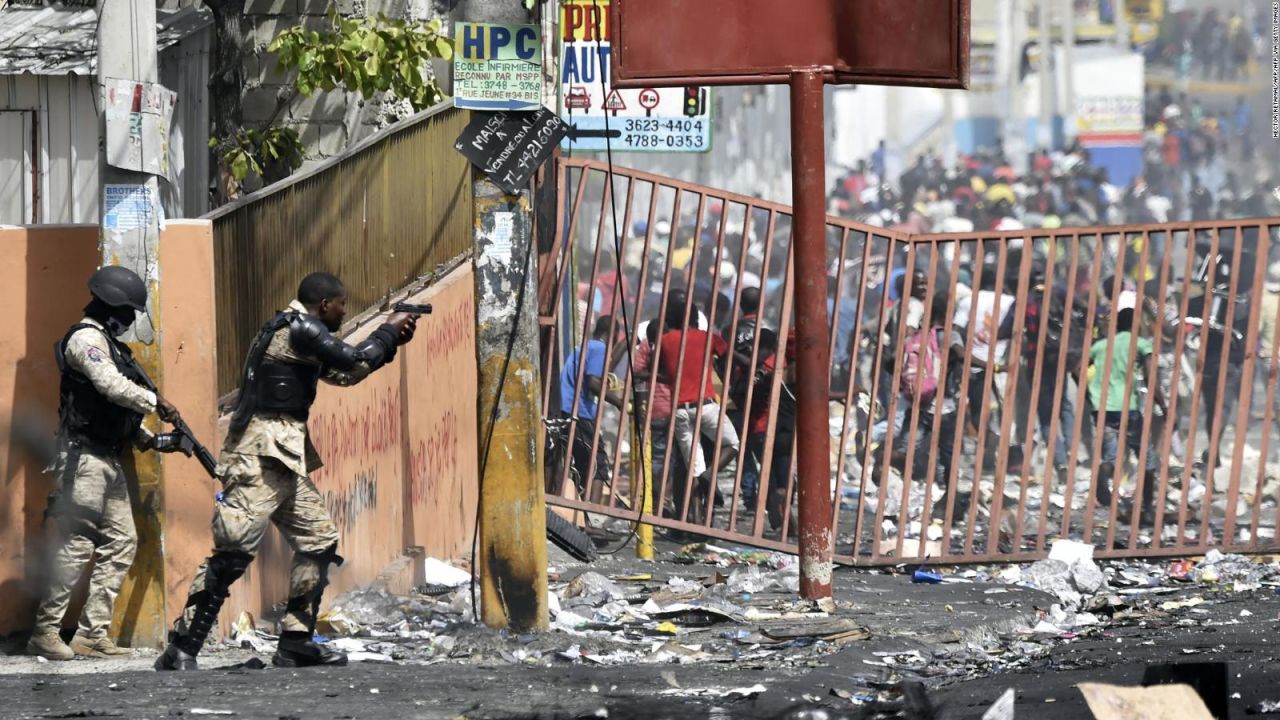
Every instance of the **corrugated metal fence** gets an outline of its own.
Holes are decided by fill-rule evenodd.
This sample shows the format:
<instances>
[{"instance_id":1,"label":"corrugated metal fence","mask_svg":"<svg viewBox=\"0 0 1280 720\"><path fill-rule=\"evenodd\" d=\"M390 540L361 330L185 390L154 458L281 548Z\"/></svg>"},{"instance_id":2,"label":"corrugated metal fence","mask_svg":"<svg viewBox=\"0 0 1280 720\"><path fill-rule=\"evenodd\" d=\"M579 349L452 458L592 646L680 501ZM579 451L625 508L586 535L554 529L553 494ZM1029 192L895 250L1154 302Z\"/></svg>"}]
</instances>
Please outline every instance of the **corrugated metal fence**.
<instances>
[{"instance_id":1,"label":"corrugated metal fence","mask_svg":"<svg viewBox=\"0 0 1280 720\"><path fill-rule=\"evenodd\" d=\"M303 275L316 270L330 271L344 280L353 312L374 306L387 296L469 250L472 237L472 178L468 161L454 149L454 142L468 121L469 113L445 103L379 132L343 154L206 215L214 221L216 291L220 303L217 323L219 393L224 394L235 388L248 346L261 324L292 300Z\"/></svg>"},{"instance_id":2,"label":"corrugated metal fence","mask_svg":"<svg viewBox=\"0 0 1280 720\"><path fill-rule=\"evenodd\" d=\"M1267 267L1280 258L1280 219L916 236L832 219L828 227L831 332L831 496L839 562L888 565L928 557L950 562L1040 558L1055 537L1094 543L1100 556L1178 555L1220 548L1247 552L1276 549L1280 507L1280 448L1276 442L1280 277L1267 279ZM607 167L588 161L564 161L559 168L564 212L553 262L544 267L543 324L551 329L545 360L549 498L561 506L633 520L647 485L654 498L648 523L763 547L795 550L794 370L789 368L793 285L788 208L640 172L615 170L610 199ZM585 379L593 365L611 369L614 406L595 400ZM652 469L642 469L642 448L652 453Z\"/></svg>"}]
</instances>

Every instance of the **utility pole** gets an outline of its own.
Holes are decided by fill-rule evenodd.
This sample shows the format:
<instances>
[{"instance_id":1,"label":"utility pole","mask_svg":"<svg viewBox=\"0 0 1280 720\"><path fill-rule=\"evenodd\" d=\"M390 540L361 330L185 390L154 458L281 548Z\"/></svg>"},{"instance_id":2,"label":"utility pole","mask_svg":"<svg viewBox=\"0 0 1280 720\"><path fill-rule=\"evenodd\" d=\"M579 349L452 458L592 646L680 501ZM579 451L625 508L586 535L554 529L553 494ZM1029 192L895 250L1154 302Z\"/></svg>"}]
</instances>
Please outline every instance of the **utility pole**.
<instances>
[{"instance_id":1,"label":"utility pole","mask_svg":"<svg viewBox=\"0 0 1280 720\"><path fill-rule=\"evenodd\" d=\"M158 260L161 210L157 174L140 170L157 162L167 168L167 124L157 128L143 119L165 103L170 94L158 85L155 0L113 0L98 3L97 54L98 106L101 112L99 172L100 224L100 249L102 265L119 264L132 270L145 280L148 290L147 313L140 313L132 329L123 337L153 381L160 385L161 349ZM114 609L113 630L124 646L162 647L167 619L162 544L162 483L159 456L134 452L131 459L136 485L130 488L138 537L137 555Z\"/></svg>"},{"instance_id":2,"label":"utility pole","mask_svg":"<svg viewBox=\"0 0 1280 720\"><path fill-rule=\"evenodd\" d=\"M997 0L998 31L997 36L997 76L1001 81L1003 100L1003 144L1007 158L1019 172L1025 173L1028 166L1026 146L1026 120L1021 79L1022 51L1026 40L1027 10L1015 0Z\"/></svg>"},{"instance_id":3,"label":"utility pole","mask_svg":"<svg viewBox=\"0 0 1280 720\"><path fill-rule=\"evenodd\" d=\"M547 574L544 481L541 435L539 337L537 321L536 245L533 236L533 199L528 188L510 196L473 166L475 243L473 254L476 288L476 340L479 376L480 506L478 571L480 575L482 620L492 628L509 628L521 632L548 628ZM460 20L506 24L528 24L530 20L521 3L495 0L469 0L458 8ZM555 38L543 36L543 46L555 46ZM556 4L539 4L540 8L554 8Z\"/></svg>"},{"instance_id":4,"label":"utility pole","mask_svg":"<svg viewBox=\"0 0 1280 720\"><path fill-rule=\"evenodd\" d=\"M1063 59L1063 83L1064 91L1060 111L1063 117L1065 138L1069 142L1076 137L1074 71L1076 38L1074 5L1073 0L1061 0L1063 43L1064 52Z\"/></svg>"},{"instance_id":5,"label":"utility pole","mask_svg":"<svg viewBox=\"0 0 1280 720\"><path fill-rule=\"evenodd\" d=\"M1127 7L1127 0L1115 0L1114 20L1116 31L1116 35L1115 42L1118 47L1128 50L1130 47L1130 31Z\"/></svg>"},{"instance_id":6,"label":"utility pole","mask_svg":"<svg viewBox=\"0 0 1280 720\"><path fill-rule=\"evenodd\" d=\"M1052 0L1039 0L1037 8L1038 12L1038 35L1039 63L1038 67L1039 89L1039 119L1037 127L1037 144L1044 149L1052 149L1053 94L1052 55L1052 45L1050 16Z\"/></svg>"}]
</instances>

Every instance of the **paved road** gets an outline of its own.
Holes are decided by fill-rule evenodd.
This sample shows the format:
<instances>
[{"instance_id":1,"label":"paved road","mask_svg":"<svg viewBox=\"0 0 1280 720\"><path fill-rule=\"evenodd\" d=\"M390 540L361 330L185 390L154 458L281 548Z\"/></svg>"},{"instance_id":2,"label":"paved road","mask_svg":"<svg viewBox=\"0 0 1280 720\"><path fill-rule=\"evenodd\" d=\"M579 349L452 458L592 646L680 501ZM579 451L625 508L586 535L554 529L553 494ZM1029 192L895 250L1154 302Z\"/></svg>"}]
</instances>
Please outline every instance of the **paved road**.
<instances>
[{"instance_id":1,"label":"paved road","mask_svg":"<svg viewBox=\"0 0 1280 720\"><path fill-rule=\"evenodd\" d=\"M840 612L873 630L869 640L766 659L707 662L693 665L636 663L614 666L571 663L545 654L540 664L510 664L487 652L486 659L433 664L356 664L346 668L294 670L229 668L253 655L244 652L211 654L200 673L159 674L143 669L150 659L142 655L124 666L109 661L38 664L26 657L0 658L0 717L21 719L81 717L164 718L204 715L201 711L234 712L236 718L431 718L710 718L860 718L866 710L845 698L895 686L902 679L923 678L947 720L978 718L1007 687L1018 690L1017 717L1043 719L1090 717L1074 685L1085 680L1138 684L1148 663L1191 660L1230 662L1233 718L1265 700L1280 700L1280 597L1270 591L1213 594L1208 586L1185 588L1180 597L1203 595L1206 604L1170 613L1142 614L1072 641L1042 640L1055 647L1046 655L1023 655L1025 638L1011 634L1014 627L1028 625L1052 600L1042 593L992 584L914 586L902 575L844 571L837 574L838 596L847 602ZM521 639L472 628L485 642L460 638L459 646L556 648L562 633ZM600 562L613 573L627 571L632 562L612 558ZM898 653L896 665L884 653Z\"/></svg>"},{"instance_id":2,"label":"paved road","mask_svg":"<svg viewBox=\"0 0 1280 720\"><path fill-rule=\"evenodd\" d=\"M1239 693L1240 698L1230 699L1230 718L1240 718L1264 700L1280 701L1280 598L1267 591L1251 594L1229 595L1202 608L1208 612L1191 616L1191 625L1134 623L1109 629L1102 636L1064 644L1028 669L962 682L936 690L931 697L946 705L945 719L954 720L977 718L1010 686L1017 690L1016 716L1046 720L1086 718L1091 717L1075 684L1083 682L1104 682L1126 685L1140 685L1147 665L1174 662L1228 662L1229 694ZM1252 614L1241 618L1242 610Z\"/></svg>"}]
</instances>

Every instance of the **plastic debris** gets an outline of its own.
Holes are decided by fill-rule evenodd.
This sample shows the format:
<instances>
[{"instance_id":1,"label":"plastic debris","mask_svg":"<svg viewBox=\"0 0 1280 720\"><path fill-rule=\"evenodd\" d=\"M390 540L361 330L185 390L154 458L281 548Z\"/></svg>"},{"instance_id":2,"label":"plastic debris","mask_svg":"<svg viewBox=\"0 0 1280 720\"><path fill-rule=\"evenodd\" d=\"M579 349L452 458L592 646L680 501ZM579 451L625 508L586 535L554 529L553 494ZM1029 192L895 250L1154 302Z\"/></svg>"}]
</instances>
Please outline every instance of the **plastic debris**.
<instances>
[{"instance_id":1,"label":"plastic debris","mask_svg":"<svg viewBox=\"0 0 1280 720\"><path fill-rule=\"evenodd\" d=\"M628 595L619 585L602 574L588 570L577 576L571 581L563 594L564 598L578 598L614 600L622 600Z\"/></svg>"},{"instance_id":2,"label":"plastic debris","mask_svg":"<svg viewBox=\"0 0 1280 720\"><path fill-rule=\"evenodd\" d=\"M434 558L429 557L424 560L425 582L429 585L450 588L456 588L471 583L471 573Z\"/></svg>"},{"instance_id":3,"label":"plastic debris","mask_svg":"<svg viewBox=\"0 0 1280 720\"><path fill-rule=\"evenodd\" d=\"M912 579L912 583L938 584L943 582L943 577L939 574L926 571L921 569L918 569L913 572Z\"/></svg>"},{"instance_id":4,"label":"plastic debris","mask_svg":"<svg viewBox=\"0 0 1280 720\"><path fill-rule=\"evenodd\" d=\"M257 629L255 620L252 614L243 610L231 628L230 638L233 645L260 653L273 652L275 648L278 638Z\"/></svg>"}]
</instances>

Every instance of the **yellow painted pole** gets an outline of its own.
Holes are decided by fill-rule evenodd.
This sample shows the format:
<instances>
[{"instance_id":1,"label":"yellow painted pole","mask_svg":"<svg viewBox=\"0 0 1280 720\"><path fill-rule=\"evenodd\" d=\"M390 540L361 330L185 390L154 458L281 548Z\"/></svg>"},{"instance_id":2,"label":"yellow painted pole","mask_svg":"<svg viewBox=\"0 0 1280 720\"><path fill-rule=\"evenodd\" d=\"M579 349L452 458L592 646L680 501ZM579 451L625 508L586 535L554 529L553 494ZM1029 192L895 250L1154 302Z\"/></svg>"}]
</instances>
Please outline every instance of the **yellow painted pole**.
<instances>
[{"instance_id":1,"label":"yellow painted pole","mask_svg":"<svg viewBox=\"0 0 1280 720\"><path fill-rule=\"evenodd\" d=\"M476 337L479 375L479 435L482 469L480 498L479 559L482 619L486 626L526 632L549 627L547 561L542 446L539 441L541 424L535 265L529 191L509 196L478 170L474 174L475 249L474 254L477 313Z\"/></svg>"},{"instance_id":2,"label":"yellow painted pole","mask_svg":"<svg viewBox=\"0 0 1280 720\"><path fill-rule=\"evenodd\" d=\"M642 484L641 503L642 515L651 515L653 503L652 492L653 484L651 447L647 433L644 438L635 440L632 445L631 453L633 470L633 484L637 482ZM640 523L637 529L636 556L638 560L654 560L653 525L646 523Z\"/></svg>"}]
</instances>

